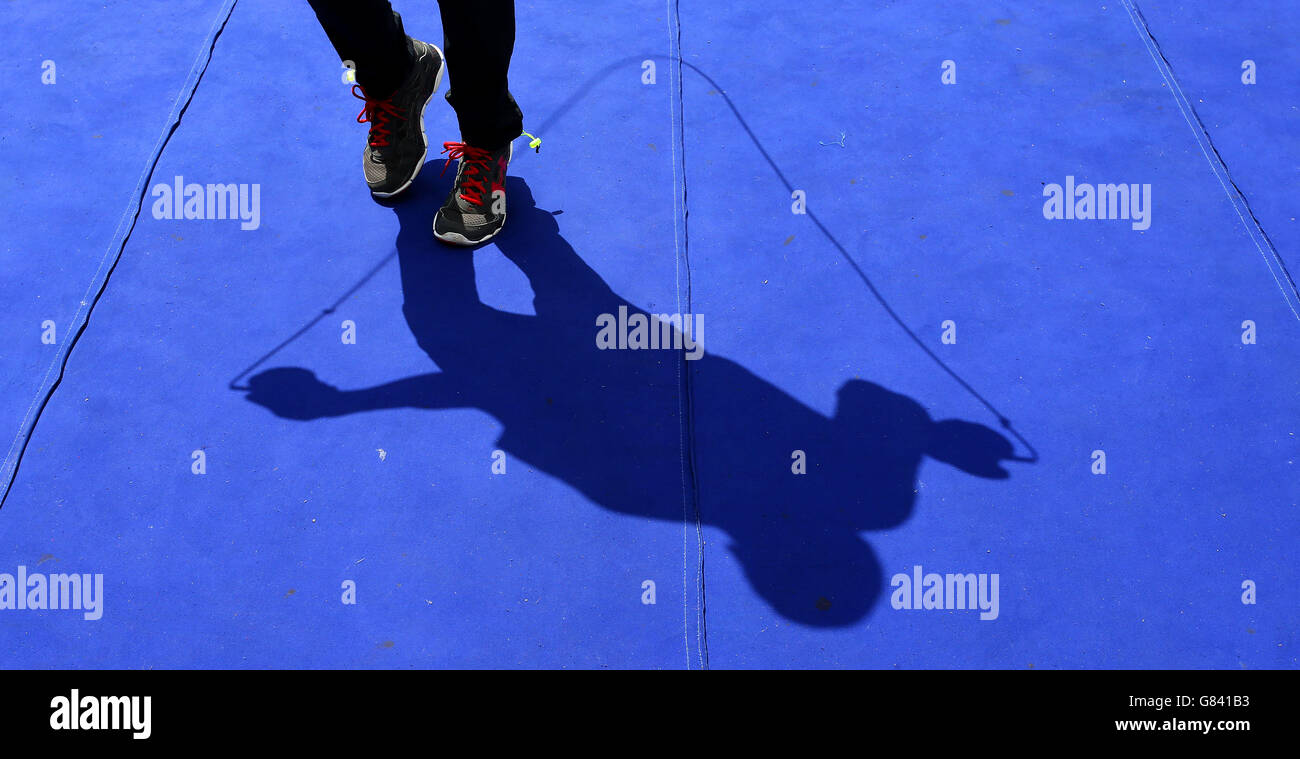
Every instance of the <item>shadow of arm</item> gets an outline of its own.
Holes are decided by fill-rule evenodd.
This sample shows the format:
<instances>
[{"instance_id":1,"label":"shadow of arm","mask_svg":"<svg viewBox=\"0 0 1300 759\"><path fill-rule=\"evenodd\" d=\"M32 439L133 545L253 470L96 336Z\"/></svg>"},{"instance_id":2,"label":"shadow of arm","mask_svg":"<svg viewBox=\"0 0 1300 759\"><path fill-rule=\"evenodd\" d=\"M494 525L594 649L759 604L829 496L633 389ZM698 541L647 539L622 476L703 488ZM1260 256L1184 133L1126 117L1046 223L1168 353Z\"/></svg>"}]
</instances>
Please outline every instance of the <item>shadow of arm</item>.
<instances>
[{"instance_id":1,"label":"shadow of arm","mask_svg":"<svg viewBox=\"0 0 1300 759\"><path fill-rule=\"evenodd\" d=\"M250 378L246 399L264 407L282 418L304 420L339 416L366 411L400 408L442 409L465 405L459 390L454 388L443 373L422 374L367 388L344 391L320 381L311 370L293 367L272 369Z\"/></svg>"}]
</instances>

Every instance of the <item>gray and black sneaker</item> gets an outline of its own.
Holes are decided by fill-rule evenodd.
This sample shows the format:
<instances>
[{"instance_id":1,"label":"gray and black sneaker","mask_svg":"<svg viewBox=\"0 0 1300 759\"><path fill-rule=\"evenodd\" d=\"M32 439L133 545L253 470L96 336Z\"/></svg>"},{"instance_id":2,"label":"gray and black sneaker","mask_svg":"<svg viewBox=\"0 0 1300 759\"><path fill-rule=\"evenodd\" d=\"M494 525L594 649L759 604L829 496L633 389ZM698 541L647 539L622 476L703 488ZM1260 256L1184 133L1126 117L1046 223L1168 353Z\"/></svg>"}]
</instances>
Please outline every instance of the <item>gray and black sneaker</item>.
<instances>
[{"instance_id":1,"label":"gray and black sneaker","mask_svg":"<svg viewBox=\"0 0 1300 759\"><path fill-rule=\"evenodd\" d=\"M494 152L457 142L445 142L443 152L448 154L443 174L452 159L459 159L458 169L450 195L435 217L433 227L435 238L450 244L468 246L476 245L492 238L502 229L506 219L505 179L508 165L512 156L512 142Z\"/></svg>"},{"instance_id":2,"label":"gray and black sneaker","mask_svg":"<svg viewBox=\"0 0 1300 759\"><path fill-rule=\"evenodd\" d=\"M370 123L367 145L363 155L364 174L373 196L380 198L390 198L407 189L418 175L427 154L428 142L424 127L424 110L438 89L444 72L444 58L438 47L407 37L414 63L411 71L395 92L383 99L372 99L358 84L353 87L353 94L366 102L357 119L358 123Z\"/></svg>"}]
</instances>

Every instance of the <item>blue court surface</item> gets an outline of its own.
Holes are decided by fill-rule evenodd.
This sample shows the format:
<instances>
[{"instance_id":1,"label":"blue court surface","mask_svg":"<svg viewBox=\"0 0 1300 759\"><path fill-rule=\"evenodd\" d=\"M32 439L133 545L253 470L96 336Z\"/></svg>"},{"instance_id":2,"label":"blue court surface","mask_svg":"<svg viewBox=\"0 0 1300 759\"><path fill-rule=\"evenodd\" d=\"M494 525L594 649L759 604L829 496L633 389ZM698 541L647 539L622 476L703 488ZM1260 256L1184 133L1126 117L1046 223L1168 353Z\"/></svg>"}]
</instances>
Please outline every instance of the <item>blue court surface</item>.
<instances>
[{"instance_id":1,"label":"blue court surface","mask_svg":"<svg viewBox=\"0 0 1300 759\"><path fill-rule=\"evenodd\" d=\"M7 114L0 128L4 186L0 332L0 665L10 668L1297 668L1300 619L1300 302L1294 277L1300 245L1300 6L1290 2L755 2L520 3L510 86L541 149L516 141L504 233L474 251L441 246L429 227L453 180L437 150L459 137L453 111L437 96L426 113L430 158L408 197L382 206L368 196L359 167L365 133L339 61L305 1L171 0L165 3L7 3L0 13ZM398 1L409 34L442 43L435 3Z\"/></svg>"}]
</instances>

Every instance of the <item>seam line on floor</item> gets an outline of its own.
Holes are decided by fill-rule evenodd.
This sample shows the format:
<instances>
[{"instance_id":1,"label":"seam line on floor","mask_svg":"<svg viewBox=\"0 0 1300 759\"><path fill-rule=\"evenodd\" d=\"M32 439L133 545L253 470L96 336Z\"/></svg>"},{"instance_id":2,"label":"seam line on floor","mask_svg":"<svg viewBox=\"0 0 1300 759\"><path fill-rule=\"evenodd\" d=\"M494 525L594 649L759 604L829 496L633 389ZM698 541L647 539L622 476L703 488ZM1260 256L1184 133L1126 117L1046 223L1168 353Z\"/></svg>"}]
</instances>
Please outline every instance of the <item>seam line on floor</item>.
<instances>
[{"instance_id":1,"label":"seam line on floor","mask_svg":"<svg viewBox=\"0 0 1300 759\"><path fill-rule=\"evenodd\" d=\"M704 544L699 502L699 485L695 457L693 386L690 369L683 351L677 356L683 502L683 630L686 641L687 669L691 667L689 631L692 625L690 618L692 594L695 607L695 662L698 669L708 669L704 566ZM687 189L685 154L684 93L682 71L680 0L666 0L670 50L670 112L673 132L670 144L673 150L675 287L678 313L682 314L683 324L692 312L691 276L689 254ZM692 541L695 547L695 581L693 594L690 581L690 554L688 549ZM683 309L683 269L685 273L685 309Z\"/></svg>"}]
</instances>

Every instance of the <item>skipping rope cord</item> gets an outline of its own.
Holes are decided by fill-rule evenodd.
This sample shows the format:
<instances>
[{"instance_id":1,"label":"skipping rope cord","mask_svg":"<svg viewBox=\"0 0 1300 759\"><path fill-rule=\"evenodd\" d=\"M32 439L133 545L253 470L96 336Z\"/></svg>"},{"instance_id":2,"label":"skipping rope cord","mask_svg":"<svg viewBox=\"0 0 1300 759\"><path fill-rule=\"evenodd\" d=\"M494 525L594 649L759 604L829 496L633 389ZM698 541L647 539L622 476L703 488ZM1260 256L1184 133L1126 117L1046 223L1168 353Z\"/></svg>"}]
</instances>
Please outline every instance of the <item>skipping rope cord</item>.
<instances>
[{"instance_id":1,"label":"skipping rope cord","mask_svg":"<svg viewBox=\"0 0 1300 759\"><path fill-rule=\"evenodd\" d=\"M1018 440L1029 452L1029 456L1013 456L1006 460L1034 463L1040 459L1038 453L1025 437L1016 430L1009 419L952 369L910 328L889 304L860 266L810 209L805 209L806 214L836 249L867 287L880 305L901 330L947 374L963 388L997 419L1000 425ZM683 60L682 65L688 67L712 85L727 105L755 146L789 192L794 192L793 186L760 142L724 89L708 75L696 66Z\"/></svg>"},{"instance_id":2,"label":"skipping rope cord","mask_svg":"<svg viewBox=\"0 0 1300 759\"><path fill-rule=\"evenodd\" d=\"M1031 443L1018 431L1004 414L950 367L920 339L889 304L860 266L810 209L807 214L867 287L875 299L891 319L931 360L998 420L999 424L1020 442L1029 453L1028 457L1016 456L1007 460L1031 463L1039 461L1039 455ZM644 56L632 56L609 64L591 77L557 108L555 112L542 123L541 131L547 131L580 101L590 94L595 83L617 71L627 62L655 58L677 61L683 66L690 69L712 85L724 101L769 166L788 191L793 191L793 186L761 143L725 90L713 78L696 66L678 57L651 54ZM273 349L230 382L232 389L248 389L236 386L236 382L302 334L332 309L327 309L305 327ZM335 308L375 273L372 271L330 308ZM526 132L522 134L531 139L529 146L539 151L541 140ZM386 263L386 259L376 267L375 272Z\"/></svg>"}]
</instances>

